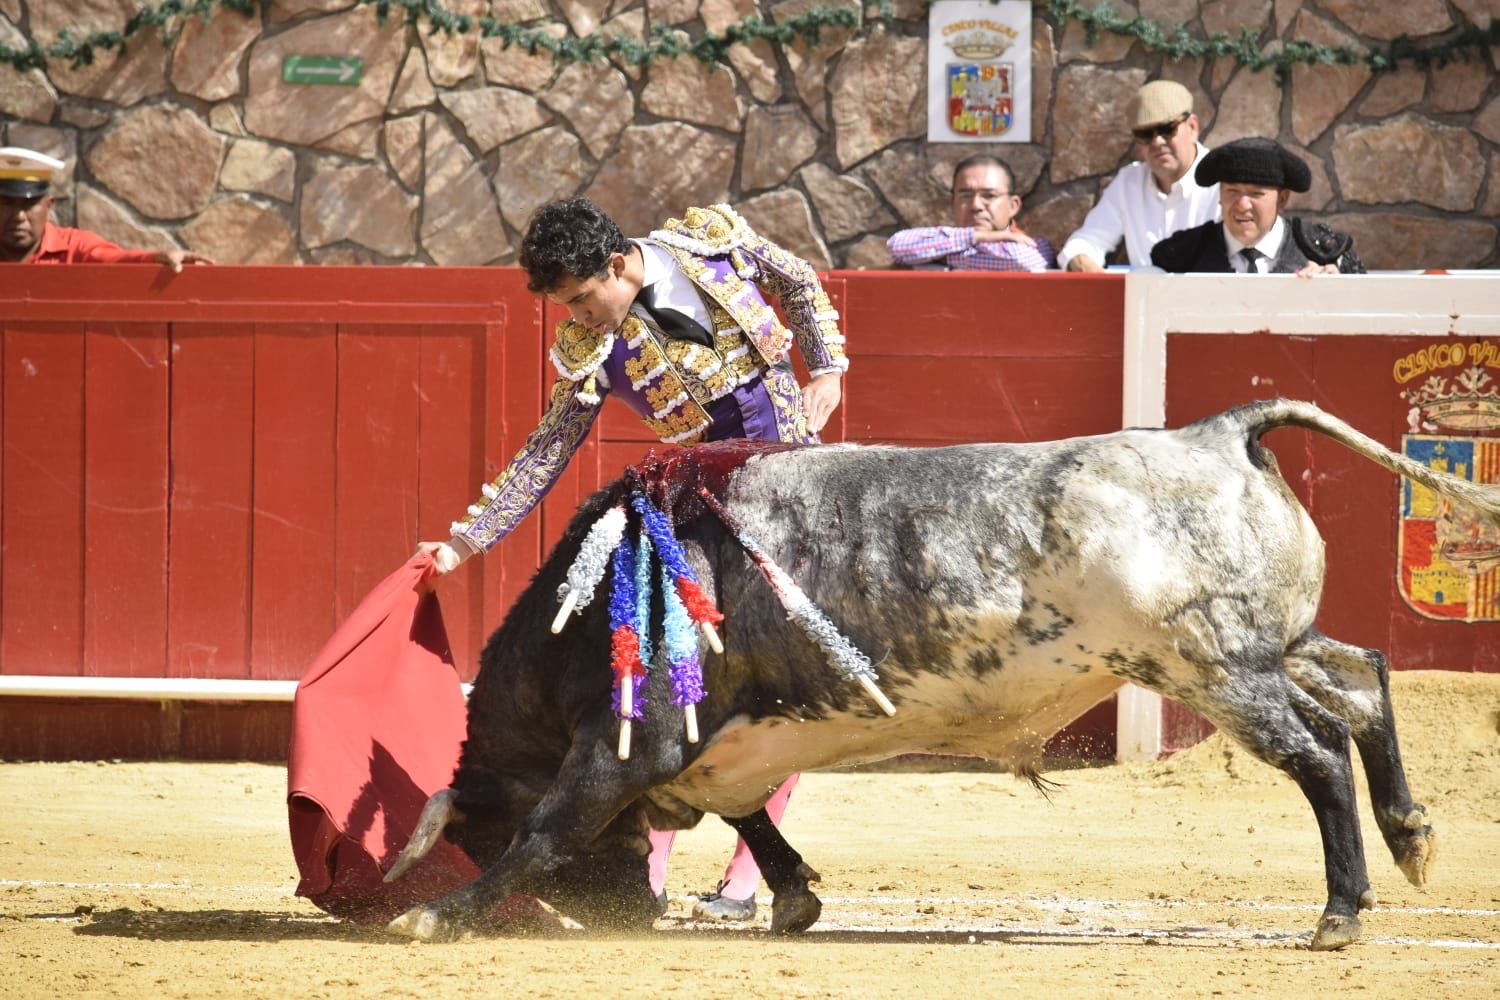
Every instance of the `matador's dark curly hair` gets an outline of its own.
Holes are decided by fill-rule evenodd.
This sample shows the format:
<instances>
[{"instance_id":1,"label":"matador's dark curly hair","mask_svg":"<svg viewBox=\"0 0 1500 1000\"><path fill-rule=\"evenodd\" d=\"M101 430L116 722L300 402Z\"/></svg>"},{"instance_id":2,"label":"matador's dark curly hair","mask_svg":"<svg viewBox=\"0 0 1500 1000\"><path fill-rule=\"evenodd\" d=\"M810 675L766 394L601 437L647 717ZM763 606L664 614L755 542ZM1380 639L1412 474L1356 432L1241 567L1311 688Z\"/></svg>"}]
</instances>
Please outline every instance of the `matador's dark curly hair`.
<instances>
[{"instance_id":1,"label":"matador's dark curly hair","mask_svg":"<svg viewBox=\"0 0 1500 1000\"><path fill-rule=\"evenodd\" d=\"M528 289L535 293L547 293L569 276L580 280L602 274L612 253L629 253L630 245L614 221L590 199L580 196L551 203L541 208L533 217L523 238L518 262L528 273Z\"/></svg>"}]
</instances>

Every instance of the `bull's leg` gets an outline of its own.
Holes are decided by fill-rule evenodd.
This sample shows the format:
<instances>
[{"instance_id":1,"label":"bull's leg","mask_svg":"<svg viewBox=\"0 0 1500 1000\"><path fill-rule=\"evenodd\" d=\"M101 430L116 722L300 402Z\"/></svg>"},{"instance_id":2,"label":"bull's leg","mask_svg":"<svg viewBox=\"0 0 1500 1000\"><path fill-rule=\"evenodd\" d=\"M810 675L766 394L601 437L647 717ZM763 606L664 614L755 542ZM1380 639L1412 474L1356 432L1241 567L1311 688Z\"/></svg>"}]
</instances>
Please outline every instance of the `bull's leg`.
<instances>
[{"instance_id":1,"label":"bull's leg","mask_svg":"<svg viewBox=\"0 0 1500 1000\"><path fill-rule=\"evenodd\" d=\"M745 841L773 894L771 929L773 933L789 934L804 931L817 920L821 912L821 901L810 891L809 882L821 880L819 876L788 843L770 819L764 808L744 818L723 818Z\"/></svg>"},{"instance_id":2,"label":"bull's leg","mask_svg":"<svg viewBox=\"0 0 1500 1000\"><path fill-rule=\"evenodd\" d=\"M1290 647L1284 660L1289 677L1323 706L1348 721L1365 770L1375 818L1397 865L1414 885L1426 885L1437 849L1437 835L1426 822L1426 808L1413 801L1409 791L1396 733L1389 692L1389 677L1386 659L1379 651L1348 645L1311 630Z\"/></svg>"},{"instance_id":3,"label":"bull's leg","mask_svg":"<svg viewBox=\"0 0 1500 1000\"><path fill-rule=\"evenodd\" d=\"M1349 726L1293 684L1281 669L1257 669L1242 663L1225 665L1232 678L1228 684L1181 698L1255 755L1292 776L1310 802L1319 826L1324 853L1328 901L1310 944L1315 951L1342 948L1357 939L1360 928L1357 910L1372 903L1356 807L1348 745Z\"/></svg>"},{"instance_id":4,"label":"bull's leg","mask_svg":"<svg viewBox=\"0 0 1500 1000\"><path fill-rule=\"evenodd\" d=\"M579 733L565 758L554 783L524 821L505 853L475 880L427 904L411 909L387 925L391 932L422 940L452 940L501 902L517 892L546 897L556 889L555 877L563 867L586 858L590 847L620 811L653 786L673 776L680 762L641 753L624 762L617 759L613 735ZM640 926L648 927L658 914L642 865L638 886Z\"/></svg>"}]
</instances>

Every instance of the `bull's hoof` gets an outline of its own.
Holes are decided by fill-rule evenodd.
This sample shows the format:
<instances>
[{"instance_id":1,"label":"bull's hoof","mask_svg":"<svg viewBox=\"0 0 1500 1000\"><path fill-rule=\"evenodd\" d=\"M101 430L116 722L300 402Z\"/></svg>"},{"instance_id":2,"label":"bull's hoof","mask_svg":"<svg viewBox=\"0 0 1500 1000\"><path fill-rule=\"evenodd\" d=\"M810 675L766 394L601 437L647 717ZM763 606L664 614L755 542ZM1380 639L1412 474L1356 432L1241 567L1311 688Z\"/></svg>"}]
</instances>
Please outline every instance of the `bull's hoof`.
<instances>
[{"instance_id":1,"label":"bull's hoof","mask_svg":"<svg viewBox=\"0 0 1500 1000\"><path fill-rule=\"evenodd\" d=\"M1321 919L1310 943L1310 949L1316 951L1326 951L1337 950L1347 946L1358 939L1361 928L1361 923L1358 917L1326 914Z\"/></svg>"},{"instance_id":2,"label":"bull's hoof","mask_svg":"<svg viewBox=\"0 0 1500 1000\"><path fill-rule=\"evenodd\" d=\"M1409 837L1402 838L1403 842L1395 860L1400 869L1414 886L1425 887L1429 881L1431 868L1437 854L1438 846L1438 837L1432 826L1424 824L1413 830ZM1420 820L1421 814L1414 810L1409 818L1416 817Z\"/></svg>"},{"instance_id":3,"label":"bull's hoof","mask_svg":"<svg viewBox=\"0 0 1500 1000\"><path fill-rule=\"evenodd\" d=\"M774 934L790 934L803 932L813 925L821 915L821 901L813 893L804 891L796 894L786 892L778 893L774 895L770 931Z\"/></svg>"},{"instance_id":4,"label":"bull's hoof","mask_svg":"<svg viewBox=\"0 0 1500 1000\"><path fill-rule=\"evenodd\" d=\"M391 933L421 941L450 941L456 939L464 930L454 922L443 917L438 910L430 906L414 907L390 922L386 929Z\"/></svg>"}]
</instances>

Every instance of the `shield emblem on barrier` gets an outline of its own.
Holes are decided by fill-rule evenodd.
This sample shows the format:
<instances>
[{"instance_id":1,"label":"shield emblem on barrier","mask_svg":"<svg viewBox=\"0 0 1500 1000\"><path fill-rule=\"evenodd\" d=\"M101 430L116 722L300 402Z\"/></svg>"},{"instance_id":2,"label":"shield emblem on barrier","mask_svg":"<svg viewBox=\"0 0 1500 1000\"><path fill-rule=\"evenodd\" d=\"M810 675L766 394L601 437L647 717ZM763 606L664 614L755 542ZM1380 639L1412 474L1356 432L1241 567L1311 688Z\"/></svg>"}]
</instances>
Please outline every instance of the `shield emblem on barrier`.
<instances>
[{"instance_id":1,"label":"shield emblem on barrier","mask_svg":"<svg viewBox=\"0 0 1500 1000\"><path fill-rule=\"evenodd\" d=\"M998 136L1010 129L1014 119L1012 84L1013 63L970 63L947 63L948 117L950 128L958 134L976 136Z\"/></svg>"},{"instance_id":2,"label":"shield emblem on barrier","mask_svg":"<svg viewBox=\"0 0 1500 1000\"><path fill-rule=\"evenodd\" d=\"M1500 621L1500 530L1463 505L1452 503L1419 484L1402 479L1399 498L1398 585L1404 599L1413 610L1428 618L1467 622ZM1427 434L1404 434L1402 451L1410 458L1436 470L1475 482L1500 483L1500 438Z\"/></svg>"}]
</instances>

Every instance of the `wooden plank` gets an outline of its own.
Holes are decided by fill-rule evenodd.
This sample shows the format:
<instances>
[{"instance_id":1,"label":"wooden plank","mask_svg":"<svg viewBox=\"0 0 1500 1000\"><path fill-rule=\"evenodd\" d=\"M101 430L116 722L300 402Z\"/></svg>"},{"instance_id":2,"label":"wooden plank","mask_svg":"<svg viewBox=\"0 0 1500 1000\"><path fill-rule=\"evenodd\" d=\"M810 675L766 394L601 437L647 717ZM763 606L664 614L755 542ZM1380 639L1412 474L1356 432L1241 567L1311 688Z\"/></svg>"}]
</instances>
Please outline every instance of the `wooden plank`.
<instances>
[{"instance_id":1,"label":"wooden plank","mask_svg":"<svg viewBox=\"0 0 1500 1000\"><path fill-rule=\"evenodd\" d=\"M1500 624L1441 622L1423 618L1405 605L1397 584L1398 483L1389 473L1319 435L1293 428L1268 433L1263 443L1275 453L1280 472L1312 516L1324 541L1327 562L1324 595L1317 622L1320 629L1341 640L1386 651L1393 668L1500 670ZM1387 382L1396 360L1433 342L1431 336L1314 336L1175 334L1168 337L1168 425L1176 426L1251 399L1281 396L1309 399L1398 451L1408 409L1394 380Z\"/></svg>"},{"instance_id":2,"label":"wooden plank","mask_svg":"<svg viewBox=\"0 0 1500 1000\"><path fill-rule=\"evenodd\" d=\"M400 567L418 544L418 444L420 373L420 327L347 324L338 327L338 411L336 421L336 506L335 619L342 622L376 583Z\"/></svg>"},{"instance_id":3,"label":"wooden plank","mask_svg":"<svg viewBox=\"0 0 1500 1000\"><path fill-rule=\"evenodd\" d=\"M84 464L85 468L83 674L93 676L161 677L167 661L167 620L170 355L167 325L94 323L87 330L85 361Z\"/></svg>"},{"instance_id":4,"label":"wooden plank","mask_svg":"<svg viewBox=\"0 0 1500 1000\"><path fill-rule=\"evenodd\" d=\"M575 453L567 469L530 519L539 521L539 529L537 566L556 544L579 505L590 493L589 483L597 479L599 427L597 422ZM542 326L546 332L539 366L536 415L541 415L557 373L546 352L550 350L556 325L567 318L567 311L543 299ZM622 409L620 402L605 400L605 406L617 410ZM535 427L537 417L533 415L531 426Z\"/></svg>"},{"instance_id":5,"label":"wooden plank","mask_svg":"<svg viewBox=\"0 0 1500 1000\"><path fill-rule=\"evenodd\" d=\"M903 441L921 439L955 441L1017 441L1042 440L1118 429L1120 404L1119 364L1109 359L1027 358L974 358L957 365L952 359L929 357L867 357L849 374L848 434L851 440Z\"/></svg>"},{"instance_id":6,"label":"wooden plank","mask_svg":"<svg viewBox=\"0 0 1500 1000\"><path fill-rule=\"evenodd\" d=\"M13 674L71 675L80 673L82 662L83 499L84 495L82 439L83 419L84 329L81 324L9 323L4 334L3 451L4 571L0 581L0 669Z\"/></svg>"},{"instance_id":7,"label":"wooden plank","mask_svg":"<svg viewBox=\"0 0 1500 1000\"><path fill-rule=\"evenodd\" d=\"M507 323L486 326L483 355L482 459L471 475L470 490L474 497L481 496L483 483L491 482L519 448L536 420L534 389L526 378L517 379L512 370L519 364L526 374L536 371L541 345L539 307L533 305L529 310L507 310ZM490 552L473 557L462 573L482 578L481 600L475 621L482 637L496 627L538 564L539 520L530 518ZM470 680L477 671L473 659L459 663L460 675ZM517 390L517 383L528 388Z\"/></svg>"},{"instance_id":8,"label":"wooden plank","mask_svg":"<svg viewBox=\"0 0 1500 1000\"><path fill-rule=\"evenodd\" d=\"M337 385L337 328L331 325L257 325L254 338L253 504L250 621L250 677L297 680L336 627L332 596L335 571L335 497Z\"/></svg>"},{"instance_id":9,"label":"wooden plank","mask_svg":"<svg viewBox=\"0 0 1500 1000\"><path fill-rule=\"evenodd\" d=\"M249 607L252 533L251 519L252 495L251 463L254 396L254 327L250 323L176 323L171 330L172 382L170 424L171 445L167 676L249 677Z\"/></svg>"},{"instance_id":10,"label":"wooden plank","mask_svg":"<svg viewBox=\"0 0 1500 1000\"><path fill-rule=\"evenodd\" d=\"M497 477L519 451L538 424L554 372L545 355L552 341L553 325L547 322L543 300L522 290L508 298L504 325L492 325L487 331L485 359L487 375L485 468L480 480L488 482ZM482 613L484 632L494 629L541 563L542 519L536 511L485 557L485 596Z\"/></svg>"},{"instance_id":11,"label":"wooden plank","mask_svg":"<svg viewBox=\"0 0 1500 1000\"><path fill-rule=\"evenodd\" d=\"M510 289L525 284L518 270L483 267L415 268L323 265L312 269L280 266L237 266L233 268L191 268L173 276L159 268L110 265L70 265L65 268L7 268L5 289L0 294L6 318L31 322L76 321L215 322L228 319L248 323L481 323L495 320L497 304Z\"/></svg>"},{"instance_id":12,"label":"wooden plank","mask_svg":"<svg viewBox=\"0 0 1500 1000\"><path fill-rule=\"evenodd\" d=\"M419 468L418 535L424 541L441 541L449 537L451 523L462 515L467 505L482 498L481 485L473 471L483 466L484 423L482 378L485 343L485 327L449 325L423 327L420 348L420 389L418 402ZM455 663L469 667L476 664L482 643L484 581L483 574L466 569L443 581L441 604Z\"/></svg>"},{"instance_id":13,"label":"wooden plank","mask_svg":"<svg viewBox=\"0 0 1500 1000\"><path fill-rule=\"evenodd\" d=\"M845 348L846 354L857 349L857 340L850 334L849 305L849 282L847 274L835 273L823 276L822 282L832 305L839 315L838 323L840 330L846 338ZM841 382L842 397L838 406L818 436L823 443L839 443L848 439L848 422L850 381L846 373ZM853 272L857 275L863 272Z\"/></svg>"},{"instance_id":14,"label":"wooden plank","mask_svg":"<svg viewBox=\"0 0 1500 1000\"><path fill-rule=\"evenodd\" d=\"M1317 619L1320 628L1345 642L1382 649L1388 648L1392 615L1408 616L1395 582L1398 477L1321 435L1309 435L1308 507L1326 543L1325 593L1338 595L1338 601L1325 601ZM1406 338L1337 336L1316 338L1313 344L1312 380L1317 390L1312 401L1394 450L1400 451L1406 405L1399 399L1397 387L1384 376L1395 359L1413 348L1399 346ZM1465 642L1464 657L1472 656L1472 645ZM1378 356L1390 359L1384 364L1372 363Z\"/></svg>"},{"instance_id":15,"label":"wooden plank","mask_svg":"<svg viewBox=\"0 0 1500 1000\"><path fill-rule=\"evenodd\" d=\"M287 703L209 703L151 702L103 699L26 698L0 698L0 759L23 760L157 759L285 761L290 738L291 705Z\"/></svg>"},{"instance_id":16,"label":"wooden plank","mask_svg":"<svg viewBox=\"0 0 1500 1000\"><path fill-rule=\"evenodd\" d=\"M996 357L1120 355L1124 286L1123 275L1109 274L1093 276L922 272L838 272L837 277L847 283L848 299L844 313L852 363L873 355L956 357Z\"/></svg>"}]
</instances>

